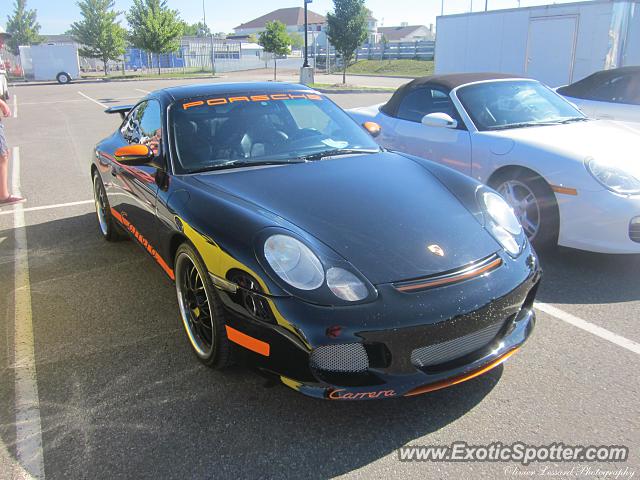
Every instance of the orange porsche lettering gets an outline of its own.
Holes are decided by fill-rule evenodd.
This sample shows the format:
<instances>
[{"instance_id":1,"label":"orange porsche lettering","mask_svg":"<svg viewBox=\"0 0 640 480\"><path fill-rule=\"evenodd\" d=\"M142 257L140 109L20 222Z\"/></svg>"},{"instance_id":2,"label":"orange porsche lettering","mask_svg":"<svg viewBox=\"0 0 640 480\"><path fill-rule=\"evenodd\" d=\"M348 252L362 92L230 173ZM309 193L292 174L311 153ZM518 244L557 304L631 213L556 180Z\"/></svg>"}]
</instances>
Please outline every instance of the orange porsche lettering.
<instances>
[{"instance_id":1,"label":"orange porsche lettering","mask_svg":"<svg viewBox=\"0 0 640 480\"><path fill-rule=\"evenodd\" d=\"M173 271L155 249L148 241L126 217L126 212L120 213L111 206L111 215L122 224L132 235L147 251L156 261L172 280L175 280L175 276Z\"/></svg>"},{"instance_id":2,"label":"orange porsche lettering","mask_svg":"<svg viewBox=\"0 0 640 480\"><path fill-rule=\"evenodd\" d=\"M195 101L193 102L188 102L183 104L183 109L186 110L189 108L202 105L204 104L204 101Z\"/></svg>"},{"instance_id":3,"label":"orange porsche lettering","mask_svg":"<svg viewBox=\"0 0 640 480\"><path fill-rule=\"evenodd\" d=\"M227 99L222 97L218 98L216 98L208 99L206 103L210 106L213 106L225 104L227 103Z\"/></svg>"},{"instance_id":4,"label":"orange porsche lettering","mask_svg":"<svg viewBox=\"0 0 640 480\"><path fill-rule=\"evenodd\" d=\"M306 99L316 101L320 101L324 98L321 95L301 92L293 92L289 93L269 94L262 94L247 96L223 97L212 98L205 100L188 102L183 104L183 109L186 110L190 108L205 105L212 106L223 105L228 103L245 102L263 102L273 100L285 100Z\"/></svg>"}]
</instances>

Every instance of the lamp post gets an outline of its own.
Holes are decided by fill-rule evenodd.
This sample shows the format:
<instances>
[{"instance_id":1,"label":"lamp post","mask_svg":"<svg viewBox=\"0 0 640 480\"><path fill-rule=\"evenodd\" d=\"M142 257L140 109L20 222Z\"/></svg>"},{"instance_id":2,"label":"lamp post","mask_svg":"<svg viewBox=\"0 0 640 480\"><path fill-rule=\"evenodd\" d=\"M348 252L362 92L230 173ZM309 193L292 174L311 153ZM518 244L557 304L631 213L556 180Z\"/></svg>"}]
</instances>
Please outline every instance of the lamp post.
<instances>
[{"instance_id":1,"label":"lamp post","mask_svg":"<svg viewBox=\"0 0 640 480\"><path fill-rule=\"evenodd\" d=\"M308 9L307 7L308 3L311 3L311 0L304 0L304 61L303 68L309 67L308 58Z\"/></svg>"},{"instance_id":2,"label":"lamp post","mask_svg":"<svg viewBox=\"0 0 640 480\"><path fill-rule=\"evenodd\" d=\"M212 72L212 76L215 76L215 65L214 67L215 57L214 48L213 33L210 33L210 42L211 54ZM205 29L207 28L206 19L205 0L202 1L203 17L203 26Z\"/></svg>"}]
</instances>

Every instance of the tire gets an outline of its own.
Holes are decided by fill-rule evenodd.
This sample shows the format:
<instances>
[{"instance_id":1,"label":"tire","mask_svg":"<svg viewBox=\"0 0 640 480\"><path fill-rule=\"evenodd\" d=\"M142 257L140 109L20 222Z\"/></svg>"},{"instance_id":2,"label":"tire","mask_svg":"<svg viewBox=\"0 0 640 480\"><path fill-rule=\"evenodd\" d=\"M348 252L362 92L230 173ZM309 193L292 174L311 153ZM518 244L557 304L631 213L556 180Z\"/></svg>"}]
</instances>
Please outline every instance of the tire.
<instances>
[{"instance_id":1,"label":"tire","mask_svg":"<svg viewBox=\"0 0 640 480\"><path fill-rule=\"evenodd\" d=\"M559 213L555 195L546 181L534 172L522 169L506 171L491 181L491 186L502 195L514 210L530 241L536 250L543 250L556 247L558 242L559 224Z\"/></svg>"},{"instance_id":2,"label":"tire","mask_svg":"<svg viewBox=\"0 0 640 480\"><path fill-rule=\"evenodd\" d=\"M71 82L71 77L68 73L64 72L61 72L57 74L56 79L59 84L67 84Z\"/></svg>"},{"instance_id":3,"label":"tire","mask_svg":"<svg viewBox=\"0 0 640 480\"><path fill-rule=\"evenodd\" d=\"M232 364L232 348L226 334L223 308L203 262L193 247L187 243L183 243L178 249L175 256L175 281L178 306L185 333L195 355L203 364L215 369L222 369Z\"/></svg>"},{"instance_id":4,"label":"tire","mask_svg":"<svg viewBox=\"0 0 640 480\"><path fill-rule=\"evenodd\" d=\"M99 230L103 238L108 241L118 241L126 238L124 232L121 231L117 225L115 220L112 215L105 189L99 174L96 171L93 175L94 204L95 204Z\"/></svg>"}]
</instances>

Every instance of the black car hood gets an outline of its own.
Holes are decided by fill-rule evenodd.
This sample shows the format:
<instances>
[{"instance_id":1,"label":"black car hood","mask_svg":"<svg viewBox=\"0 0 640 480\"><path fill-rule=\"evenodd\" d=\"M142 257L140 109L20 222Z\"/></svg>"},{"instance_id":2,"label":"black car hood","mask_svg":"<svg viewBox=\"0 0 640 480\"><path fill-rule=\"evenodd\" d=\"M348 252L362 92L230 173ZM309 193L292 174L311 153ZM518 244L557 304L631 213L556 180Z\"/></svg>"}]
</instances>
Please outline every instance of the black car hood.
<instances>
[{"instance_id":1,"label":"black car hood","mask_svg":"<svg viewBox=\"0 0 640 480\"><path fill-rule=\"evenodd\" d=\"M337 157L306 163L262 168L258 167L239 170L225 170L192 177L210 188L217 187L286 219L324 243L341 255L375 284L418 278L456 268L494 253L500 247L456 197L422 166L411 160L396 154L384 153ZM427 246L437 244L444 252L443 257L432 253Z\"/></svg>"}]
</instances>

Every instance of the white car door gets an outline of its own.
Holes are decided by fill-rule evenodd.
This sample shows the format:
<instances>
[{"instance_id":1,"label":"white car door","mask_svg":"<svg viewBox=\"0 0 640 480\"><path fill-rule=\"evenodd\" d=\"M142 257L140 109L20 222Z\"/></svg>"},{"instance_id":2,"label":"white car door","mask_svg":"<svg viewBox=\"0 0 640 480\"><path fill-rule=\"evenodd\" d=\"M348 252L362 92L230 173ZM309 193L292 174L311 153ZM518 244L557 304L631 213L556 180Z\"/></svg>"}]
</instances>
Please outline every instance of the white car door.
<instances>
[{"instance_id":1,"label":"white car door","mask_svg":"<svg viewBox=\"0 0 640 480\"><path fill-rule=\"evenodd\" d=\"M386 145L390 148L405 152L443 164L468 175L471 173L471 147L470 136L459 116L448 94L437 88L426 85L407 94L401 102L396 113L396 121L394 130L395 138ZM421 121L425 115L433 113L446 113L459 123L456 128L424 126Z\"/></svg>"}]
</instances>

